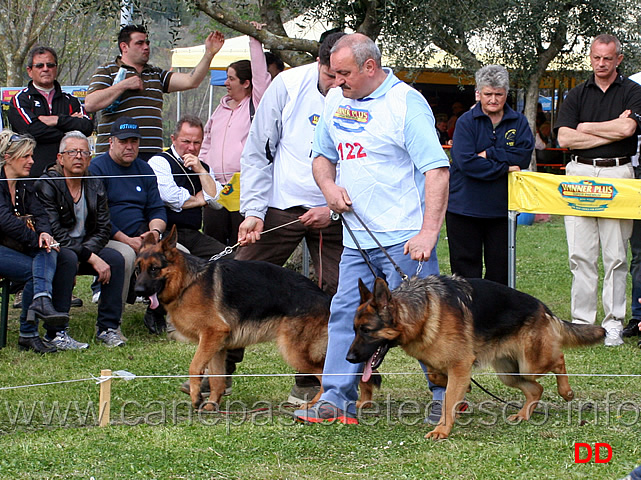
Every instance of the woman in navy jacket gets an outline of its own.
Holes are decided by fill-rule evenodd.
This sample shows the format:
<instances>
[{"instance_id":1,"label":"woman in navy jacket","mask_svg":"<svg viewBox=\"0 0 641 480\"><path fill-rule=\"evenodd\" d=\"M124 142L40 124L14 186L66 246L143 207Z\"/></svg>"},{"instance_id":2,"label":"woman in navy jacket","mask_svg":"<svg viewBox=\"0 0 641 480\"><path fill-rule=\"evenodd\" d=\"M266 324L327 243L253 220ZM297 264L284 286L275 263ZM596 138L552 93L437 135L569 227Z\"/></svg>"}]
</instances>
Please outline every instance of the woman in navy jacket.
<instances>
[{"instance_id":1,"label":"woman in navy jacket","mask_svg":"<svg viewBox=\"0 0 641 480\"><path fill-rule=\"evenodd\" d=\"M509 86L509 74L503 66L489 65L476 72L476 96L478 103L459 118L454 134L451 152L450 187L446 221L452 273L468 278L483 278L483 259L485 263L485 278L507 285L508 273L508 262L507 173L528 168L534 146L534 137L525 116L514 111L506 103Z\"/></svg>"}]
</instances>

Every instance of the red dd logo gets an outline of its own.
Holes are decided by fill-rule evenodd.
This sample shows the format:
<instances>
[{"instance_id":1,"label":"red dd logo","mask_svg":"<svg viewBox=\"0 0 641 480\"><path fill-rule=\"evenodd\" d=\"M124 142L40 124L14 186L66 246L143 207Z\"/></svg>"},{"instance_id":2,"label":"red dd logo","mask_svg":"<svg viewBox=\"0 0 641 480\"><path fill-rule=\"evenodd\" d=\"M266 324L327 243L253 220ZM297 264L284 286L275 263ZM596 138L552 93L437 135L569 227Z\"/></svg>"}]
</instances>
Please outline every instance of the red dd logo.
<instances>
[{"instance_id":1,"label":"red dd logo","mask_svg":"<svg viewBox=\"0 0 641 480\"><path fill-rule=\"evenodd\" d=\"M574 459L575 463L587 463L591 461L594 451L594 463L607 463L611 460L613 455L611 446L607 443L595 443L593 448L589 443L574 443ZM607 451L607 455L605 458L600 455L603 448Z\"/></svg>"}]
</instances>

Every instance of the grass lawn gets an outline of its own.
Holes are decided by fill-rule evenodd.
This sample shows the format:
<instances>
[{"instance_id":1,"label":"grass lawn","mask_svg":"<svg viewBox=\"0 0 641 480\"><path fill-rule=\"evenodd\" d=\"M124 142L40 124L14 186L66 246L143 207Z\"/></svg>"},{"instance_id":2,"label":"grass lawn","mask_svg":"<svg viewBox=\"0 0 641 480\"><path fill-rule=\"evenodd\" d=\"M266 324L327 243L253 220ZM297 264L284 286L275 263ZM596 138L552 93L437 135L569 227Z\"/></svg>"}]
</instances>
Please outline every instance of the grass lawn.
<instances>
[{"instance_id":1,"label":"grass lawn","mask_svg":"<svg viewBox=\"0 0 641 480\"><path fill-rule=\"evenodd\" d=\"M639 378L615 375L638 374L641 353L634 339L617 348L594 347L566 352L569 374L586 374L569 378L578 398L568 405L557 395L554 377L543 378L543 403L530 423L510 425L505 418L515 410L498 402L476 387L466 396L471 405L470 413L460 418L449 440L436 442L423 439L428 430L422 423L430 396L417 363L397 348L390 352L382 366L383 388L375 394L377 409L364 412L359 426L294 424L291 417L292 408L281 405L293 382L291 370L283 363L273 345L265 344L248 348L230 397L225 397L223 408L234 413L227 415L192 412L187 396L178 390L196 347L149 335L142 324L143 306L129 306L122 327L129 340L124 348L108 349L93 340L96 306L90 303L89 278L81 277L75 292L86 302L84 307L72 310L71 335L92 345L87 352L65 352L45 357L17 351L17 310L11 311L9 344L0 354L0 478L167 479L427 479L620 479L641 462ZM517 259L517 287L542 299L560 318L569 318L570 277L562 218L554 218L553 222L518 228ZM5 390L1 388L98 377L101 369L126 370L139 377L129 382L118 378L112 382L111 426L97 427L99 386L92 380ZM611 462L574 464L575 442L606 443L612 447ZM521 402L521 392L504 386L489 372L480 370L473 377L493 393L511 402ZM449 273L447 246L444 232L439 250L442 273ZM248 412L263 406L269 410Z\"/></svg>"}]
</instances>

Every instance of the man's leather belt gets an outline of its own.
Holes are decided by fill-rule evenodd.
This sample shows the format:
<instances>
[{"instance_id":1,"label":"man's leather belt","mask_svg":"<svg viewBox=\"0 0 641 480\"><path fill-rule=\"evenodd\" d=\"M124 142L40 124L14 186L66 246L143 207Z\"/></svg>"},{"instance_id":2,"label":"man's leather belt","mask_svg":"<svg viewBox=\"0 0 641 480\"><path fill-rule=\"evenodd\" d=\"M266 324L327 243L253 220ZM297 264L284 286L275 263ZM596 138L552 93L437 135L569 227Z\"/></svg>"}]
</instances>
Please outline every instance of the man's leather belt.
<instances>
[{"instance_id":1,"label":"man's leather belt","mask_svg":"<svg viewBox=\"0 0 641 480\"><path fill-rule=\"evenodd\" d=\"M583 164L591 165L595 167L609 167L620 166L625 165L631 162L631 158L628 156L619 157L603 158L592 158L584 157L576 155L572 155L572 160Z\"/></svg>"}]
</instances>

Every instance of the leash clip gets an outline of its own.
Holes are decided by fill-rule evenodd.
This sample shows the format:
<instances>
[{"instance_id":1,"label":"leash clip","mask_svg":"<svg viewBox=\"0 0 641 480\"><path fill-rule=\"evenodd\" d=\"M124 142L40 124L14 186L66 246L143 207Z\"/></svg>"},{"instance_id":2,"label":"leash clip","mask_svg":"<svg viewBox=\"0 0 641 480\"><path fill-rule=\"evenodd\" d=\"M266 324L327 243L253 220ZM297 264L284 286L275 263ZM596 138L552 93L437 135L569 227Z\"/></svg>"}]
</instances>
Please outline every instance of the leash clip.
<instances>
[{"instance_id":1,"label":"leash clip","mask_svg":"<svg viewBox=\"0 0 641 480\"><path fill-rule=\"evenodd\" d=\"M418 263L416 271L416 276L417 276L421 273L423 266L423 262L421 259ZM405 275L403 280L407 280L407 275Z\"/></svg>"},{"instance_id":2,"label":"leash clip","mask_svg":"<svg viewBox=\"0 0 641 480\"><path fill-rule=\"evenodd\" d=\"M209 260L210 262L219 260L219 259L232 253L234 248L230 246L226 246L222 251L217 254L212 256Z\"/></svg>"}]
</instances>

